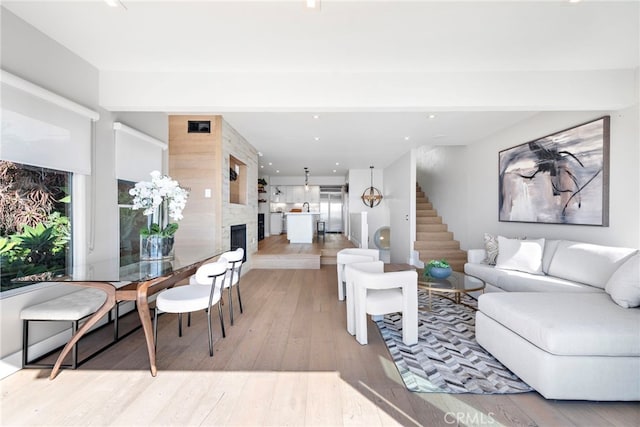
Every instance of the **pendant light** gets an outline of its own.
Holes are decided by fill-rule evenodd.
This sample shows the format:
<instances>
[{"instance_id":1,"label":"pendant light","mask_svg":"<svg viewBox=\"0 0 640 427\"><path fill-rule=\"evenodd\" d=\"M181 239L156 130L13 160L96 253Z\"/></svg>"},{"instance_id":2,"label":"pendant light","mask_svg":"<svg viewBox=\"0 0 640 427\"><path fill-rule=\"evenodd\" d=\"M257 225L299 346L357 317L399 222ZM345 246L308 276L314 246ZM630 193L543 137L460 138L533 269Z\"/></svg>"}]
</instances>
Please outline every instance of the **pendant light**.
<instances>
[{"instance_id":1,"label":"pendant light","mask_svg":"<svg viewBox=\"0 0 640 427\"><path fill-rule=\"evenodd\" d=\"M369 188L365 189L361 197L365 205L371 208L378 206L380 204L383 197L381 192L373 186L373 170L374 166L370 166L371 176L371 183Z\"/></svg>"},{"instance_id":2,"label":"pendant light","mask_svg":"<svg viewBox=\"0 0 640 427\"><path fill-rule=\"evenodd\" d=\"M307 167L304 168L305 178L305 183L304 188L305 186L305 191L308 191L309 189L308 181L309 179L309 171Z\"/></svg>"}]
</instances>

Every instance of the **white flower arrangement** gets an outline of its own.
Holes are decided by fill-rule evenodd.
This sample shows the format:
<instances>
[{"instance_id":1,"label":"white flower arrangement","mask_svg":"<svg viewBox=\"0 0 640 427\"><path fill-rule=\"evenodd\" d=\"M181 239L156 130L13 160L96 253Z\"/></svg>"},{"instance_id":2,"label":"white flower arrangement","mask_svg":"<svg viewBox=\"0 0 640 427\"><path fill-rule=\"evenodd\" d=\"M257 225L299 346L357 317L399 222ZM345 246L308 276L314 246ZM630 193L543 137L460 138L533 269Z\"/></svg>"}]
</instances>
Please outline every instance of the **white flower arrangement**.
<instances>
[{"instance_id":1,"label":"white flower arrangement","mask_svg":"<svg viewBox=\"0 0 640 427\"><path fill-rule=\"evenodd\" d=\"M167 176L155 171L150 173L152 180L138 182L128 193L133 196L133 210L144 209L143 213L147 216L157 216L156 220L161 220L162 216L166 215L160 207L167 207L169 216L175 221L180 221L183 217L182 212L185 206L189 194L186 190L180 187L178 182ZM167 224L164 230L159 229L160 224L153 228L151 223L148 229L148 234L159 234L172 235L177 229L177 224Z\"/></svg>"}]
</instances>

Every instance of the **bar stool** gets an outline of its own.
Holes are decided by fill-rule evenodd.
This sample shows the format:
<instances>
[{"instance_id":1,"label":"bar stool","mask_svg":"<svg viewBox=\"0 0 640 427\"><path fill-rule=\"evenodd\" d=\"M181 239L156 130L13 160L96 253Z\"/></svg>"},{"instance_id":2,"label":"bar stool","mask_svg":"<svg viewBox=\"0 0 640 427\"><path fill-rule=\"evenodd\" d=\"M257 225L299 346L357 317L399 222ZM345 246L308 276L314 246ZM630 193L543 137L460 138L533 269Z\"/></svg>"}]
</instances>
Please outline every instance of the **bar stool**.
<instances>
[{"instance_id":1,"label":"bar stool","mask_svg":"<svg viewBox=\"0 0 640 427\"><path fill-rule=\"evenodd\" d=\"M316 224L316 230L318 237L322 234L323 240L325 239L325 221L317 221Z\"/></svg>"}]
</instances>

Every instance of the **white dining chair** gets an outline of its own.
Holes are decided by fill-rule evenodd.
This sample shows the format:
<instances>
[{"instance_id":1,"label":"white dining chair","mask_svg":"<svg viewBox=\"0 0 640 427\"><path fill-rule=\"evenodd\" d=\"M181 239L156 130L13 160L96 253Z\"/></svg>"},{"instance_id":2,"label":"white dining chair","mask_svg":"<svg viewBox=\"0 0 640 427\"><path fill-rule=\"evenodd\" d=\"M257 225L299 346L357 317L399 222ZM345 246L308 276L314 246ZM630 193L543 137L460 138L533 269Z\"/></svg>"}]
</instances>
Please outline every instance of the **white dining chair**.
<instances>
[{"instance_id":1,"label":"white dining chair","mask_svg":"<svg viewBox=\"0 0 640 427\"><path fill-rule=\"evenodd\" d=\"M216 262L205 264L198 268L195 275L195 284L175 287L160 292L157 297L154 318L154 338L157 349L157 321L159 313L178 313L179 336L182 337L182 314L206 309L208 324L209 348L210 356L213 356L213 340L211 320L211 308L217 303L223 337L225 335L223 315L220 303L223 288L226 281L228 262L224 257L220 257Z\"/></svg>"},{"instance_id":2,"label":"white dining chair","mask_svg":"<svg viewBox=\"0 0 640 427\"><path fill-rule=\"evenodd\" d=\"M345 265L355 262L360 262L375 261L379 260L379 250L375 249L353 248L346 248L337 252L336 259L337 268L338 288L338 299L341 301L345 299L346 293L346 282L344 276Z\"/></svg>"},{"instance_id":3,"label":"white dining chair","mask_svg":"<svg viewBox=\"0 0 640 427\"><path fill-rule=\"evenodd\" d=\"M230 318L231 326L234 323L232 293L232 287L236 288L237 295L240 312L243 313L243 308L240 291L240 283L241 271L244 255L244 248L237 248L236 250L223 253L222 255L228 262L227 273L224 288L228 290L228 294Z\"/></svg>"},{"instance_id":4,"label":"white dining chair","mask_svg":"<svg viewBox=\"0 0 640 427\"><path fill-rule=\"evenodd\" d=\"M412 345L418 343L418 309L417 272L413 270L389 272L384 272L384 265L382 261L349 264L346 268L347 278L353 288L354 295L356 339L362 345L368 344L367 327L367 314L378 316L398 312L402 312L402 324L403 342L407 345Z\"/></svg>"}]
</instances>

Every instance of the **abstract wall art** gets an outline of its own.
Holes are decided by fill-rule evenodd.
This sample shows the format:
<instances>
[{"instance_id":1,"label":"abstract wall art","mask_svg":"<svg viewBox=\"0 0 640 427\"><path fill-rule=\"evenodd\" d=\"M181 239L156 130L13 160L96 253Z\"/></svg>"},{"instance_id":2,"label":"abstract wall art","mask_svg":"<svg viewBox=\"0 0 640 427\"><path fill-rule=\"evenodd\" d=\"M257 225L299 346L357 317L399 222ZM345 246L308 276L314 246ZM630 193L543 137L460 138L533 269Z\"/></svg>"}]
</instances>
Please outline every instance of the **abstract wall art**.
<instances>
[{"instance_id":1,"label":"abstract wall art","mask_svg":"<svg viewBox=\"0 0 640 427\"><path fill-rule=\"evenodd\" d=\"M499 152L499 220L510 222L526 222L556 224L570 224L608 226L609 160L609 115Z\"/></svg>"}]
</instances>

